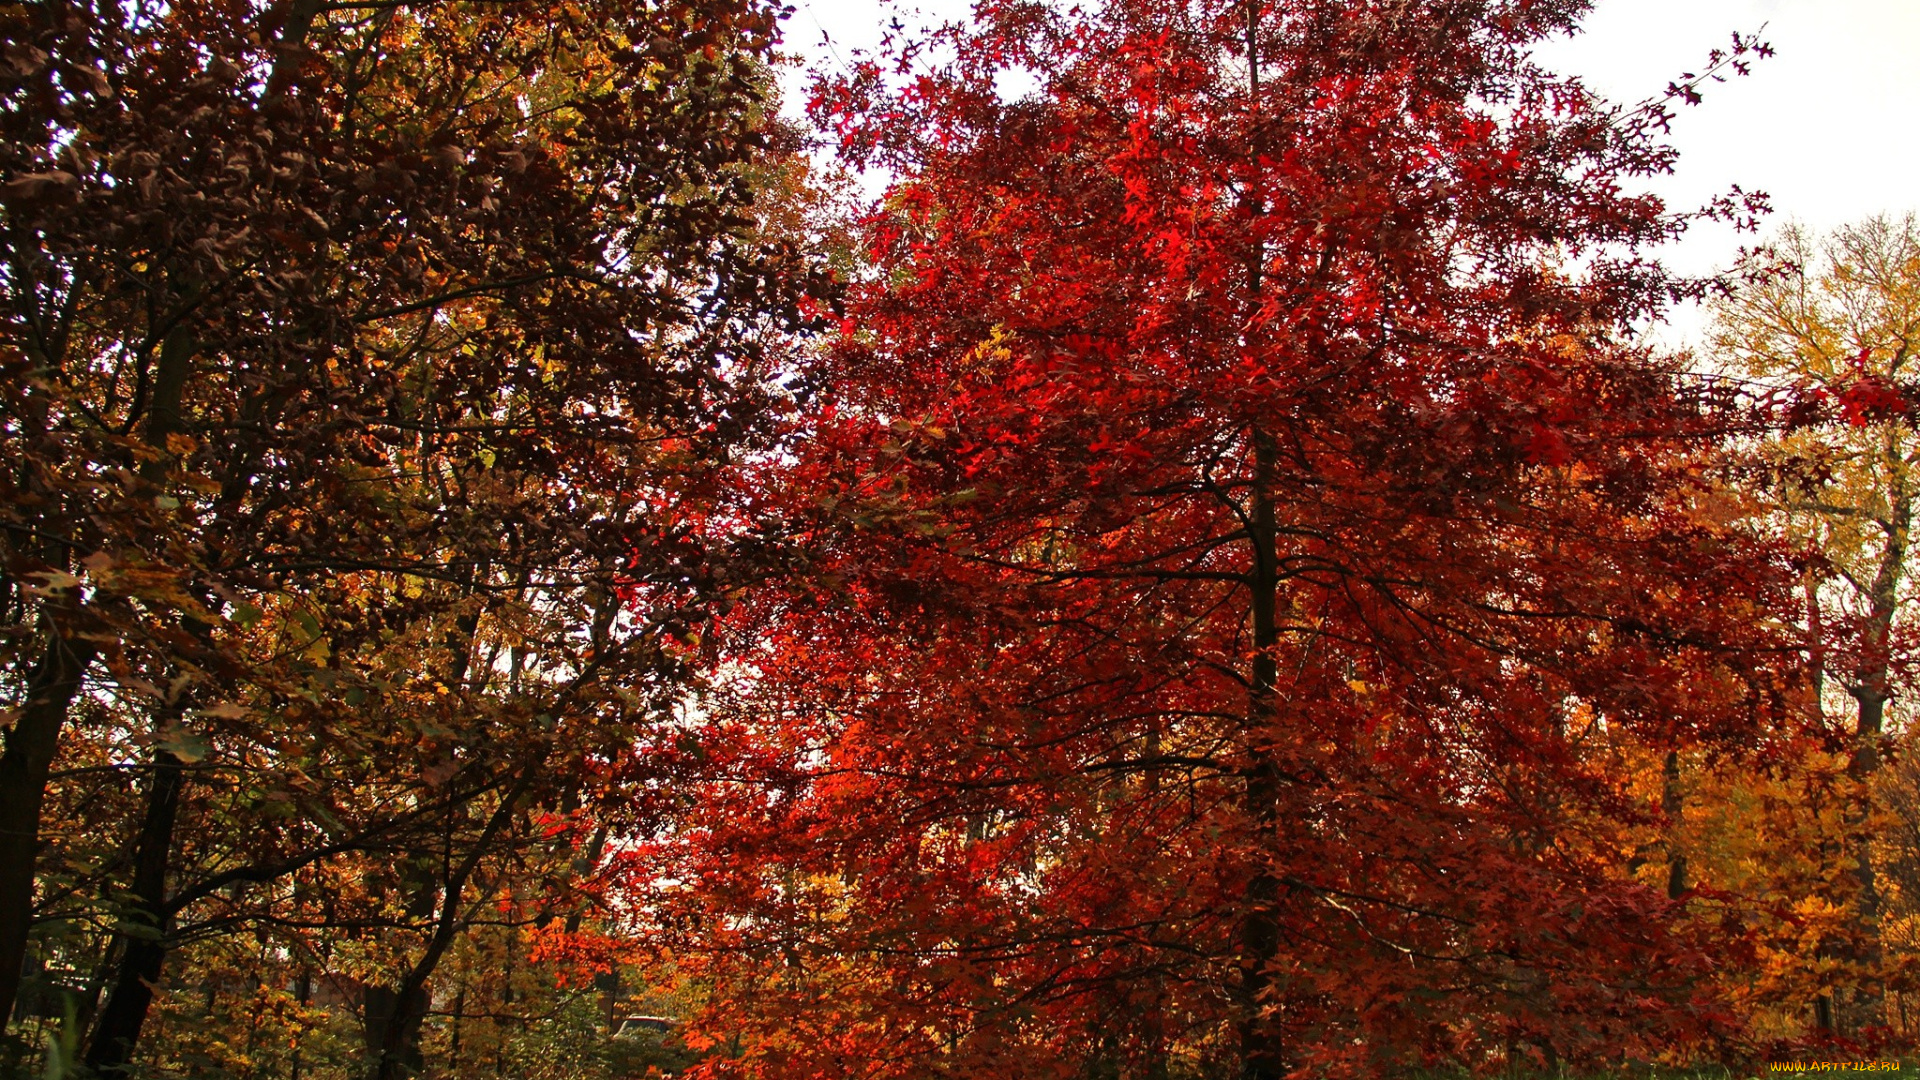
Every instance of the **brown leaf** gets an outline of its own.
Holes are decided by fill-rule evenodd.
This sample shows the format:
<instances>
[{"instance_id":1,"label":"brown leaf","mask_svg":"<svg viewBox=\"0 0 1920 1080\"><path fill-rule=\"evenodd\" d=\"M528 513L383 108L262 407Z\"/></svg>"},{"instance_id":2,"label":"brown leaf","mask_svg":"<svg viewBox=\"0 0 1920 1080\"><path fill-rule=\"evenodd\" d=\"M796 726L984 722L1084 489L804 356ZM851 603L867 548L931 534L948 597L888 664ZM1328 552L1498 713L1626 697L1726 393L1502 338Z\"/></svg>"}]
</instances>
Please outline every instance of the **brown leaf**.
<instances>
[{"instance_id":1,"label":"brown leaf","mask_svg":"<svg viewBox=\"0 0 1920 1080\"><path fill-rule=\"evenodd\" d=\"M45 172L25 174L0 186L0 202L26 202L51 198L69 193L78 187L78 178L63 170L53 170Z\"/></svg>"}]
</instances>

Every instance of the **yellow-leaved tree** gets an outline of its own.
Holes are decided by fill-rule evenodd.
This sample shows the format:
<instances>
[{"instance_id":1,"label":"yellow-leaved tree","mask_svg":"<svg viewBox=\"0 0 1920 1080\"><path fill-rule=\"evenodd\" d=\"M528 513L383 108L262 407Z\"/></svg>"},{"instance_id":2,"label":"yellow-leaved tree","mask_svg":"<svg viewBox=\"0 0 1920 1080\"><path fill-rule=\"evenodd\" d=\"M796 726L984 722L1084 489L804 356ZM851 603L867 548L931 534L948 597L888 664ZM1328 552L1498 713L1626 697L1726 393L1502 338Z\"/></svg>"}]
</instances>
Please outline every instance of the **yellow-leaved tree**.
<instances>
[{"instance_id":1,"label":"yellow-leaved tree","mask_svg":"<svg viewBox=\"0 0 1920 1080\"><path fill-rule=\"evenodd\" d=\"M1765 501L1773 524L1804 557L1804 650L1816 693L1814 720L1844 743L1845 809L1825 832L1826 870L1812 876L1852 907L1850 926L1811 944L1809 961L1819 974L1813 1008L1816 1025L1829 1030L1900 1021L1888 1013L1887 990L1903 1005L1920 937L1920 829L1900 829L1886 810L1915 803L1913 769L1884 768L1903 731L1902 697L1914 652L1914 586L1908 565L1916 498L1920 496L1920 437L1911 403L1920 337L1920 220L1877 216L1821 237L1793 224L1783 229L1772 246L1778 264L1715 306L1712 345L1725 370L1778 387L1795 387L1828 403L1820 422L1797 427L1757 446L1755 490Z\"/></svg>"}]
</instances>

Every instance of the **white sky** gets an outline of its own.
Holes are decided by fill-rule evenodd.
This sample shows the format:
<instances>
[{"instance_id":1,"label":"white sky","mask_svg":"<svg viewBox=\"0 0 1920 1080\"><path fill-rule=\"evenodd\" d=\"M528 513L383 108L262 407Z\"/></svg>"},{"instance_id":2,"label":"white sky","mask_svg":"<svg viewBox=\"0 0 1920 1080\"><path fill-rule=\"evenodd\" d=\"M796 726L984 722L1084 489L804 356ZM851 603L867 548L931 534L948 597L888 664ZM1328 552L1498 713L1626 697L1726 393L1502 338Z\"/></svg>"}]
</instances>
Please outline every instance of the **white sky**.
<instances>
[{"instance_id":1,"label":"white sky","mask_svg":"<svg viewBox=\"0 0 1920 1080\"><path fill-rule=\"evenodd\" d=\"M1633 103L1655 94L1684 71L1697 70L1710 49L1727 44L1733 31L1763 31L1778 55L1756 63L1752 75L1709 88L1705 104L1681 111L1671 139L1681 152L1677 173L1653 185L1676 208L1698 205L1733 184L1771 194L1777 222L1790 217L1822 231L1876 213L1920 212L1920 0L1598 0L1579 38L1547 44L1539 53L1549 66L1580 76L1608 98ZM788 47L812 63L829 64L877 41L883 24L897 16L909 27L929 21L911 15L917 4L871 0L791 0L797 9L787 26ZM1665 255L1673 267L1697 273L1727 264L1745 239L1724 228L1702 226ZM1689 341L1698 331L1698 314L1678 312L1663 339ZM917 8L949 19L967 11L965 0L918 0Z\"/></svg>"}]
</instances>

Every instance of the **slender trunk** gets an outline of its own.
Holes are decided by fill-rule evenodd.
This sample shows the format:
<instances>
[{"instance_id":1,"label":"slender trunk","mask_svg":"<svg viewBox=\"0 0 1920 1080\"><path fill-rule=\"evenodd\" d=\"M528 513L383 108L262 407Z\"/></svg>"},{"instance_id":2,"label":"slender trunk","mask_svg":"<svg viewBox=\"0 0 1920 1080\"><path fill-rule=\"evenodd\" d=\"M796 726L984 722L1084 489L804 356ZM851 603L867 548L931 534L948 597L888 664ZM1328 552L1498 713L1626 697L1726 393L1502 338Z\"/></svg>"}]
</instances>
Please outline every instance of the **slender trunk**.
<instances>
[{"instance_id":1,"label":"slender trunk","mask_svg":"<svg viewBox=\"0 0 1920 1080\"><path fill-rule=\"evenodd\" d=\"M1275 1080L1286 1072L1283 1041L1266 1018L1273 992L1273 971L1279 952L1278 904L1282 885L1271 864L1277 837L1282 776L1275 760L1277 605L1277 565L1275 513L1271 493L1274 449L1268 434L1254 432L1254 488L1250 528L1254 563L1250 580L1253 657L1249 712L1249 761L1244 780L1244 798L1255 844L1240 939L1243 1076L1248 1080Z\"/></svg>"},{"instance_id":2,"label":"slender trunk","mask_svg":"<svg viewBox=\"0 0 1920 1080\"><path fill-rule=\"evenodd\" d=\"M1803 582L1808 614L1809 667L1812 703L1812 718L1817 729L1824 730L1826 722L1824 703L1825 682L1828 658L1825 638L1826 630L1819 592L1821 579L1809 570ZM1831 998L1826 994L1816 995L1811 1004L1816 1030L1829 1033L1833 1032L1833 1014ZM1826 956L1832 953L1830 945L1824 942L1816 951L1817 955Z\"/></svg>"},{"instance_id":3,"label":"slender trunk","mask_svg":"<svg viewBox=\"0 0 1920 1080\"><path fill-rule=\"evenodd\" d=\"M1874 964L1879 958L1879 919L1882 907L1877 874L1872 857L1871 833L1875 801L1871 785L1880 765L1880 744L1888 695L1885 690L1887 679L1886 665L1882 663L1868 689L1855 695L1858 711L1854 750L1849 763L1849 774L1860 786L1856 804L1849 811L1848 847L1858 888L1855 912L1866 954L1862 959Z\"/></svg>"},{"instance_id":4,"label":"slender trunk","mask_svg":"<svg viewBox=\"0 0 1920 1080\"><path fill-rule=\"evenodd\" d=\"M248 977L249 987L253 997L253 1004L247 1009L248 1025L245 1053L248 1064L247 1077L251 1080L258 1076L260 1066L258 1050L261 1024L266 1003L263 999L262 990L264 982L259 972L269 969L270 960L264 939L260 943L253 970Z\"/></svg>"},{"instance_id":5,"label":"slender trunk","mask_svg":"<svg viewBox=\"0 0 1920 1080\"><path fill-rule=\"evenodd\" d=\"M1878 770L1886 704L1891 698L1891 648L1911 519L1911 501L1901 492L1894 492L1889 520L1884 523L1887 541L1869 591L1870 614L1867 620L1862 662L1848 688L1857 705L1857 720L1849 771L1856 780L1866 781Z\"/></svg>"},{"instance_id":6,"label":"slender trunk","mask_svg":"<svg viewBox=\"0 0 1920 1080\"><path fill-rule=\"evenodd\" d=\"M21 974L32 920L34 872L39 848L39 826L50 767L73 699L99 649L95 643L74 637L50 614L41 620L48 645L29 677L26 701L6 735L4 751L0 753L0 1019L12 1015L19 994Z\"/></svg>"},{"instance_id":7,"label":"slender trunk","mask_svg":"<svg viewBox=\"0 0 1920 1080\"><path fill-rule=\"evenodd\" d=\"M172 914L167 904L166 886L184 776L183 762L163 750L155 755L141 832L137 843L131 891L135 902L130 919L136 926L121 932L121 957L108 998L94 1025L85 1060L90 1070L104 1080L126 1075L134 1049L153 1000L169 948Z\"/></svg>"},{"instance_id":8,"label":"slender trunk","mask_svg":"<svg viewBox=\"0 0 1920 1080\"><path fill-rule=\"evenodd\" d=\"M1879 984L1881 900L1871 846L1874 809L1873 778L1880 768L1886 706L1891 697L1892 639L1911 521L1911 502L1900 484L1889 494L1890 514L1884 525L1887 537L1870 591L1871 612L1868 621L1863 663L1848 689L1857 706L1854 745L1847 768L1856 785L1856 800L1848 814L1847 846L1858 888L1854 913L1860 960L1865 969L1856 990L1856 1004L1863 1023L1876 1024L1883 1022L1884 994Z\"/></svg>"},{"instance_id":9,"label":"slender trunk","mask_svg":"<svg viewBox=\"0 0 1920 1080\"><path fill-rule=\"evenodd\" d=\"M1808 614L1809 672L1811 685L1812 715L1816 730L1824 730L1826 722L1824 704L1825 681L1827 665L1826 631L1819 593L1821 579L1809 569L1803 581ZM1831 999L1823 994L1815 997L1812 1003L1815 1027L1821 1032L1831 1032L1833 1028Z\"/></svg>"},{"instance_id":10,"label":"slender trunk","mask_svg":"<svg viewBox=\"0 0 1920 1080\"><path fill-rule=\"evenodd\" d=\"M1857 888L1853 914L1856 945L1853 956L1862 965L1853 994L1849 1023L1876 1025L1884 1022L1884 991L1880 981L1882 956L1880 919L1883 904L1871 847L1875 800L1872 783L1880 764L1879 743L1883 732L1887 674L1885 662L1881 662L1868 691L1854 694L1859 709L1854 750L1849 763L1849 775L1858 784L1854 804L1848 808L1846 846Z\"/></svg>"},{"instance_id":11,"label":"slender trunk","mask_svg":"<svg viewBox=\"0 0 1920 1080\"><path fill-rule=\"evenodd\" d=\"M1252 833L1251 867L1240 934L1240 1040L1243 1080L1277 1080L1288 1070L1284 1039L1271 1021L1280 938L1277 908L1283 887L1273 865L1277 850L1282 776L1275 757L1276 722L1278 566L1276 512L1273 500L1276 447L1270 434L1256 422L1251 431L1253 475L1248 528L1252 564L1249 584L1253 655L1250 674L1248 758L1243 795ZM1259 0L1245 0L1245 44L1248 68L1247 101L1249 156L1257 162L1261 83L1259 44ZM1246 348L1251 345L1264 287L1264 244L1257 240L1247 262ZM1257 221L1264 208L1251 186L1244 196L1252 219Z\"/></svg>"},{"instance_id":12,"label":"slender trunk","mask_svg":"<svg viewBox=\"0 0 1920 1080\"><path fill-rule=\"evenodd\" d=\"M301 1008L301 1026L297 1031L291 1047L291 1055L289 1073L289 1080L301 1080L302 1068L301 1037L304 1032L304 1013L311 1000L313 985L312 969L303 966L296 984L296 1002Z\"/></svg>"},{"instance_id":13,"label":"slender trunk","mask_svg":"<svg viewBox=\"0 0 1920 1080\"><path fill-rule=\"evenodd\" d=\"M84 1060L93 1074L106 1080L126 1075L163 971L174 916L167 905L166 886L184 776L184 763L168 751L157 751L153 757L140 834L137 840L131 889L134 904L117 936L121 953L105 1003L94 1022ZM185 428L184 397L199 344L195 334L183 324L164 338L144 435L145 442L163 452L141 467L142 478L156 487L164 483L172 458L165 452L170 437ZM164 707L156 722L157 729L178 722L183 710L177 703ZM189 629L204 633L204 627L190 620Z\"/></svg>"},{"instance_id":14,"label":"slender trunk","mask_svg":"<svg viewBox=\"0 0 1920 1080\"><path fill-rule=\"evenodd\" d=\"M29 679L27 701L6 739L5 752L0 754L0 1017L11 1015L18 996L21 970L31 924L32 890L39 843L39 822L51 765L72 700L99 649L98 643L75 638L49 610L42 619L48 645ZM148 445L164 448L169 435L179 430L182 399L196 344L190 333L178 328L164 338L144 435ZM142 468L142 476L150 481L164 473L164 464L157 460Z\"/></svg>"},{"instance_id":15,"label":"slender trunk","mask_svg":"<svg viewBox=\"0 0 1920 1080\"><path fill-rule=\"evenodd\" d=\"M514 936L508 935L505 942L505 962L501 969L504 977L500 1000L500 1013L509 1013L515 1002L513 977L518 968ZM493 1072L496 1077L504 1077L504 1037L496 1036L494 1041ZM504 1015L495 1030L499 1031L508 1021Z\"/></svg>"},{"instance_id":16,"label":"slender trunk","mask_svg":"<svg viewBox=\"0 0 1920 1080\"><path fill-rule=\"evenodd\" d=\"M75 1031L90 1031L98 1014L102 998L119 966L119 939L110 939L107 947L103 951L88 980L80 1006L76 1014Z\"/></svg>"},{"instance_id":17,"label":"slender trunk","mask_svg":"<svg viewBox=\"0 0 1920 1080\"><path fill-rule=\"evenodd\" d=\"M501 801L464 860L447 874L439 889L438 915L427 948L396 988L368 987L367 996L366 1044L371 1056L371 1080L404 1080L419 1073L424 1068L418 1039L430 1004L427 982L462 927L459 915L467 883L496 838L514 814L530 785L534 769L528 766L502 796ZM434 890L426 890L430 900Z\"/></svg>"},{"instance_id":18,"label":"slender trunk","mask_svg":"<svg viewBox=\"0 0 1920 1080\"><path fill-rule=\"evenodd\" d=\"M464 1010L466 994L464 979L454 999L451 1021L449 1056L448 1068L451 1074L456 1076L460 1075Z\"/></svg>"},{"instance_id":19,"label":"slender trunk","mask_svg":"<svg viewBox=\"0 0 1920 1080\"><path fill-rule=\"evenodd\" d=\"M1242 969L1240 1038L1243 1080L1278 1080L1288 1070L1284 1039L1270 1020L1280 942L1277 908L1283 886L1273 867L1277 845L1282 776L1275 757L1276 722L1278 565L1276 513L1273 496L1276 448L1271 435L1256 422L1251 432L1254 477L1248 510L1252 568L1249 581L1253 655L1250 675L1248 763L1244 780L1245 809L1252 827L1251 869L1239 942ZM1257 160L1261 80L1258 34L1259 0L1245 0L1245 44L1248 68L1247 116L1250 156ZM1264 287L1264 244L1257 241L1247 260L1247 346L1251 345ZM1257 220L1264 208L1251 186L1245 195L1252 220Z\"/></svg>"},{"instance_id":20,"label":"slender trunk","mask_svg":"<svg viewBox=\"0 0 1920 1080\"><path fill-rule=\"evenodd\" d=\"M1136 1068L1129 1070L1130 1077L1136 1080L1172 1080L1171 1065L1169 1061L1166 980L1164 975L1156 971L1149 976L1151 992L1144 1002L1138 1029L1145 1057Z\"/></svg>"},{"instance_id":21,"label":"slender trunk","mask_svg":"<svg viewBox=\"0 0 1920 1080\"><path fill-rule=\"evenodd\" d=\"M410 973L396 985L367 984L364 994L364 1035L371 1076L378 1080L415 1075L424 1068L419 1036L430 1001L423 979L415 986ZM425 919L434 916L441 903L440 883L416 864L407 875L412 881L407 913L412 919Z\"/></svg>"},{"instance_id":22,"label":"slender trunk","mask_svg":"<svg viewBox=\"0 0 1920 1080\"><path fill-rule=\"evenodd\" d=\"M133 888L136 916L147 921L143 933L126 937L113 987L95 1025L87 1053L87 1065L101 1077L124 1074L150 1005L165 959L171 916L165 905L165 885L183 775L182 762L165 752L157 755L137 853ZM140 468L141 477L151 483L162 483L172 462L167 452L170 437L186 429L185 396L201 341L185 315L162 340L143 437L147 444L163 452ZM8 963L8 950L15 936L7 923L14 908L5 889L12 883L0 876L0 1004L10 1004L14 992L7 975L18 972L18 963ZM322 5L316 0L292 0L280 36L283 50L295 50L304 42ZM272 77L275 87L270 97L284 93L288 64L276 63ZM0 764L0 808L14 793L16 786ZM175 282L178 298L187 303L199 290L199 282ZM37 836L37 810L46 770L43 764L32 795L34 832ZM0 830L11 834L4 810L0 809ZM48 759L58 730L57 721L49 733ZM9 862L6 851L0 848L0 866Z\"/></svg>"},{"instance_id":23,"label":"slender trunk","mask_svg":"<svg viewBox=\"0 0 1920 1080\"><path fill-rule=\"evenodd\" d=\"M1677 836L1684 810L1683 797L1680 790L1680 767L1678 752L1670 750L1665 757L1661 803L1663 813L1668 820L1668 838L1667 842L1668 868L1667 894L1670 899L1679 899L1687 890L1687 858Z\"/></svg>"}]
</instances>

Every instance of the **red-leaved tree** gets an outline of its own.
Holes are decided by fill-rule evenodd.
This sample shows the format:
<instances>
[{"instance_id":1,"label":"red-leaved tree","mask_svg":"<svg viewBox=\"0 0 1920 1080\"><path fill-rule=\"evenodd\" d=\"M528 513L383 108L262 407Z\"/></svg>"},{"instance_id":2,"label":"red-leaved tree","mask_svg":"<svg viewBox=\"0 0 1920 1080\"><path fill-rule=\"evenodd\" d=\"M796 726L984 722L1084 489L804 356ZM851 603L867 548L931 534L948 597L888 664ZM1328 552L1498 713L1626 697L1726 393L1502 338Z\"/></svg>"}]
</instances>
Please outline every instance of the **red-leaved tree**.
<instances>
[{"instance_id":1,"label":"red-leaved tree","mask_svg":"<svg viewBox=\"0 0 1920 1080\"><path fill-rule=\"evenodd\" d=\"M1663 104L1620 111L1529 61L1530 45L1576 25L1578 0L1121 0L1092 13L989 1L962 27L822 87L815 106L854 161L896 169L898 179L867 225L872 270L839 343L812 373L804 440L765 480L807 560L791 585L746 603L732 618L737 694L709 706L706 804L663 879L686 901L727 914L677 921L713 959L708 1035L740 1040L706 1068L738 1076L1365 1076L1408 1064L1606 1061L1729 1034L1701 979L1737 942L1737 920L1690 919L1711 897L1676 874L1636 877L1631 835L1663 819L1623 776L1622 750L1739 744L1797 691L1765 664L1760 615L1785 597L1776 559L1726 527L1701 461L1715 422L1679 374L1622 337L1685 287L1641 255L1687 222L1630 183L1668 167Z\"/></svg>"}]
</instances>

